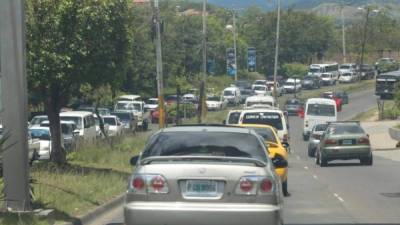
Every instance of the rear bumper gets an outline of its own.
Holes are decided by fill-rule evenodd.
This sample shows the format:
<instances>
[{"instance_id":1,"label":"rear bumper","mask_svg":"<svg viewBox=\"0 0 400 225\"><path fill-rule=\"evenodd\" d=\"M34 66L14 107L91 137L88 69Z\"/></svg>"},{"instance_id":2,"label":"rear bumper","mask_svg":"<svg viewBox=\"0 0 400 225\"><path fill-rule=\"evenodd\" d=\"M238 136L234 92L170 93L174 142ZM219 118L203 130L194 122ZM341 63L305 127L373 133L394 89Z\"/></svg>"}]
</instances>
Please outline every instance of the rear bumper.
<instances>
[{"instance_id":1,"label":"rear bumper","mask_svg":"<svg viewBox=\"0 0 400 225\"><path fill-rule=\"evenodd\" d=\"M249 224L250 220L252 225L265 225L269 224L280 225L282 224L282 208L279 206L264 204L243 204L221 203L201 203L195 202L191 203L183 202L133 202L125 204L124 208L124 217L126 225L211 225L219 225L223 224L240 225Z\"/></svg>"},{"instance_id":2,"label":"rear bumper","mask_svg":"<svg viewBox=\"0 0 400 225\"><path fill-rule=\"evenodd\" d=\"M322 151L325 157L330 160L339 159L344 159L342 160L351 159L356 159L363 158L371 156L372 152L370 147L352 147L348 146L350 147L332 147L323 149Z\"/></svg>"}]
</instances>

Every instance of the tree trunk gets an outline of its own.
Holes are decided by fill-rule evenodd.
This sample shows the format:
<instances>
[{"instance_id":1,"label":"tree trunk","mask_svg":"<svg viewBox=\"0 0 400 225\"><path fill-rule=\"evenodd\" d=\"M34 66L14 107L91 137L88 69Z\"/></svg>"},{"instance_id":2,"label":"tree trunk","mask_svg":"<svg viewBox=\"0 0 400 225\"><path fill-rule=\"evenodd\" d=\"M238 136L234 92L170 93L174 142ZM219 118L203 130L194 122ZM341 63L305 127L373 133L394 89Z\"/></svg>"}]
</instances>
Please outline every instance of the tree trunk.
<instances>
[{"instance_id":1,"label":"tree trunk","mask_svg":"<svg viewBox=\"0 0 400 225\"><path fill-rule=\"evenodd\" d=\"M66 153L63 147L62 146L62 137L59 112L60 113L61 105L56 96L59 96L57 95L51 95L46 98L45 106L46 108L46 112L49 120L51 137L51 150L50 157L51 161L52 161L57 164L60 165L66 164Z\"/></svg>"}]
</instances>

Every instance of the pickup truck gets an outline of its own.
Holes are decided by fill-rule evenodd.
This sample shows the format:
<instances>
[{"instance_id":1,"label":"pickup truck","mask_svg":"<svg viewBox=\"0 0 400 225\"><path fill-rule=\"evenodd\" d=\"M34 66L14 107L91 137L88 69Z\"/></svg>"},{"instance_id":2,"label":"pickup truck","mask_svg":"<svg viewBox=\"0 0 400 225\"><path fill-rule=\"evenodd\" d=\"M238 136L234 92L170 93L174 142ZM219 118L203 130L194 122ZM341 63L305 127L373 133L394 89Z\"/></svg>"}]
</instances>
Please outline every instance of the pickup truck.
<instances>
[{"instance_id":1,"label":"pickup truck","mask_svg":"<svg viewBox=\"0 0 400 225\"><path fill-rule=\"evenodd\" d=\"M118 101L114 109L115 112L131 112L134 114L135 118L137 121L137 125L143 129L141 130L147 130L149 124L151 120L150 113L146 108L145 110L145 103L142 101L128 101L124 100L122 101Z\"/></svg>"}]
</instances>

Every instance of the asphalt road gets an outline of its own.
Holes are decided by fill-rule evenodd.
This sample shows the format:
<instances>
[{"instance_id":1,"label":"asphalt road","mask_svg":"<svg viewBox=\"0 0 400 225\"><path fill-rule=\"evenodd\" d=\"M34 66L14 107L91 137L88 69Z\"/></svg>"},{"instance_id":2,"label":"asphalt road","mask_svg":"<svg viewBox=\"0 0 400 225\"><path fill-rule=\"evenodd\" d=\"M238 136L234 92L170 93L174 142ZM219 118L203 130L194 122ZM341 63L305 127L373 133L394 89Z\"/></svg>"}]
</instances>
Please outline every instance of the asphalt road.
<instances>
[{"instance_id":1,"label":"asphalt road","mask_svg":"<svg viewBox=\"0 0 400 225\"><path fill-rule=\"evenodd\" d=\"M285 224L367 224L400 224L400 162L374 156L374 166L360 166L358 161L334 161L324 168L315 165L314 160L306 155L306 143L302 139L302 119L295 117L290 117L291 147L289 178L289 190L292 195L285 199ZM350 95L350 104L345 106L339 116L340 120L347 120L359 113L368 110L376 105L376 98L373 94L373 90L367 90ZM119 208L99 219L96 224L112 225L123 224L122 208Z\"/></svg>"}]
</instances>

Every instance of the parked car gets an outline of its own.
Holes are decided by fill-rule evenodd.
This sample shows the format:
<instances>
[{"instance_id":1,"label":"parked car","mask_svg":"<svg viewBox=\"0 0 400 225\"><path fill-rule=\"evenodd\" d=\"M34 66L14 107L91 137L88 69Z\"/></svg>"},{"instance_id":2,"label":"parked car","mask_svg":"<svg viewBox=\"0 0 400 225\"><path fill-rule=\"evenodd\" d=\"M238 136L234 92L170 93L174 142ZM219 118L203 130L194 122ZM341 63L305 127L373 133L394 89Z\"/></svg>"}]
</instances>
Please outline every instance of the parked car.
<instances>
[{"instance_id":1,"label":"parked car","mask_svg":"<svg viewBox=\"0 0 400 225\"><path fill-rule=\"evenodd\" d=\"M282 96L282 95L285 91L283 87L283 85L282 87L278 81L276 84L277 89L276 94L278 96ZM271 94L275 93L274 92L274 90L275 86L273 81L267 81L268 90L269 89Z\"/></svg>"},{"instance_id":2,"label":"parked car","mask_svg":"<svg viewBox=\"0 0 400 225\"><path fill-rule=\"evenodd\" d=\"M294 99L288 99L285 104L284 109L287 113L289 115L298 115L299 110L303 107L303 103L298 99L292 98Z\"/></svg>"},{"instance_id":3,"label":"parked car","mask_svg":"<svg viewBox=\"0 0 400 225\"><path fill-rule=\"evenodd\" d=\"M328 126L322 136L316 155L316 163L322 167L327 166L330 161L335 160L340 160L359 159L361 164L366 165L373 165L373 158L372 151L368 134L367 135L358 122L336 122L334 123L329 123Z\"/></svg>"},{"instance_id":4,"label":"parked car","mask_svg":"<svg viewBox=\"0 0 400 225\"><path fill-rule=\"evenodd\" d=\"M34 116L31 120L29 124L29 128L36 127L40 127L40 126L43 121L47 121L48 120L48 116L46 115L36 115L38 116Z\"/></svg>"},{"instance_id":5,"label":"parked car","mask_svg":"<svg viewBox=\"0 0 400 225\"><path fill-rule=\"evenodd\" d=\"M129 225L143 225L147 224L156 225L172 224L177 225L199 224L218 225L228 218L231 225L239 225L248 224L250 220L252 225L270 224L281 225L283 220L282 216L283 200L279 178L273 168L287 167L287 161L278 157L271 161L268 157L264 143L255 131L242 128L206 126L184 126L164 129L154 134L141 154L131 159L131 164L136 166L129 180L124 209L124 224Z\"/></svg>"},{"instance_id":6,"label":"parked car","mask_svg":"<svg viewBox=\"0 0 400 225\"><path fill-rule=\"evenodd\" d=\"M60 121L62 135L63 139L64 147L66 151L70 151L75 149L78 142L79 130L77 130L77 126L76 126L75 122L69 121ZM40 126L43 127L49 127L50 125L49 121L43 121Z\"/></svg>"},{"instance_id":7,"label":"parked car","mask_svg":"<svg viewBox=\"0 0 400 225\"><path fill-rule=\"evenodd\" d=\"M227 106L228 102L221 96L208 96L206 101L207 109L211 111L215 111L225 109Z\"/></svg>"},{"instance_id":8,"label":"parked car","mask_svg":"<svg viewBox=\"0 0 400 225\"><path fill-rule=\"evenodd\" d=\"M251 89L242 89L241 91L240 89L241 95L240 104L244 104L247 98L252 96L256 95L255 91Z\"/></svg>"},{"instance_id":9,"label":"parked car","mask_svg":"<svg viewBox=\"0 0 400 225\"><path fill-rule=\"evenodd\" d=\"M262 137L265 143L268 148L268 154L271 160L275 158L281 158L287 161L289 156L288 153L288 146L284 146L281 142L278 136L276 131L273 127L268 125L250 124L241 125L241 127L252 129L258 134ZM282 168L276 168L275 171L279 176L281 180L282 184L282 191L285 196L289 196L288 187L288 167L284 167Z\"/></svg>"},{"instance_id":10,"label":"parked car","mask_svg":"<svg viewBox=\"0 0 400 225\"><path fill-rule=\"evenodd\" d=\"M332 85L336 84L336 82L338 79L338 77L335 77L333 73L322 73L321 76L322 84L325 85Z\"/></svg>"},{"instance_id":11,"label":"parked car","mask_svg":"<svg viewBox=\"0 0 400 225\"><path fill-rule=\"evenodd\" d=\"M320 142L321 137L323 133L326 129L327 128L327 124L325 123L321 124L315 124L311 131L309 140L308 145L308 156L311 157L315 157L315 153L318 146Z\"/></svg>"},{"instance_id":12,"label":"parked car","mask_svg":"<svg viewBox=\"0 0 400 225\"><path fill-rule=\"evenodd\" d=\"M94 117L93 113L84 111L73 111L69 112L64 112L60 113L60 120L65 121L70 121L75 123L79 132L79 137L80 137L84 140L90 141L94 141L96 138L96 126Z\"/></svg>"},{"instance_id":13,"label":"parked car","mask_svg":"<svg viewBox=\"0 0 400 225\"><path fill-rule=\"evenodd\" d=\"M130 112L134 115L138 126L143 130L147 130L151 119L150 116L150 112L144 108L144 104L145 105L143 101L127 101L123 100L125 101L118 101L115 106L114 111L117 112Z\"/></svg>"},{"instance_id":14,"label":"parked car","mask_svg":"<svg viewBox=\"0 0 400 225\"><path fill-rule=\"evenodd\" d=\"M251 89L254 89L254 86L257 85L266 85L267 84L267 80L255 80L251 87Z\"/></svg>"},{"instance_id":15,"label":"parked car","mask_svg":"<svg viewBox=\"0 0 400 225\"><path fill-rule=\"evenodd\" d=\"M334 100L336 104L336 108L339 113L342 110L343 100L339 97L334 94L334 92L330 91L326 92L324 92L321 97L323 98L330 99Z\"/></svg>"},{"instance_id":16,"label":"parked car","mask_svg":"<svg viewBox=\"0 0 400 225\"><path fill-rule=\"evenodd\" d=\"M33 127L29 129L30 137L31 135L32 139L36 139L40 142L40 147L38 153L40 161L41 160L45 160L50 159L50 157L52 149L51 136L50 129L47 127ZM63 139L61 139L62 143L62 147L64 147L63 143Z\"/></svg>"},{"instance_id":17,"label":"parked car","mask_svg":"<svg viewBox=\"0 0 400 225\"><path fill-rule=\"evenodd\" d=\"M93 112L91 113L96 114L96 111L94 106L81 106L79 107L78 107L77 111L84 111ZM101 116L106 115L110 115L111 111L110 109L103 107L98 107L98 111Z\"/></svg>"},{"instance_id":18,"label":"parked car","mask_svg":"<svg viewBox=\"0 0 400 225\"><path fill-rule=\"evenodd\" d=\"M349 98L347 92L343 91L335 91L334 94L334 96L341 99L342 100L342 104L348 104L349 102Z\"/></svg>"},{"instance_id":19,"label":"parked car","mask_svg":"<svg viewBox=\"0 0 400 225\"><path fill-rule=\"evenodd\" d=\"M144 108L150 111L152 111L158 108L158 104L159 104L158 98L151 98L146 101L145 102Z\"/></svg>"},{"instance_id":20,"label":"parked car","mask_svg":"<svg viewBox=\"0 0 400 225\"><path fill-rule=\"evenodd\" d=\"M131 132L135 132L137 129L137 125L138 127L137 121L134 115L130 112L123 112L119 111L121 112L112 112L111 114L118 117L123 126L123 130L128 133Z\"/></svg>"},{"instance_id":21,"label":"parked car","mask_svg":"<svg viewBox=\"0 0 400 225\"><path fill-rule=\"evenodd\" d=\"M302 80L298 79L288 78L283 86L285 93L293 93L297 92L301 90L301 81Z\"/></svg>"},{"instance_id":22,"label":"parked car","mask_svg":"<svg viewBox=\"0 0 400 225\"><path fill-rule=\"evenodd\" d=\"M361 68L358 69L358 75L359 73L361 77L359 79L365 80L372 79L374 78L377 73L377 72L374 66L366 64L363 64Z\"/></svg>"},{"instance_id":23,"label":"parked car","mask_svg":"<svg viewBox=\"0 0 400 225\"><path fill-rule=\"evenodd\" d=\"M383 73L399 70L399 64L395 59L391 58L381 58L375 63L375 67L377 71L378 74Z\"/></svg>"},{"instance_id":24,"label":"parked car","mask_svg":"<svg viewBox=\"0 0 400 225\"><path fill-rule=\"evenodd\" d=\"M261 96L267 95L271 95L271 92L269 91L267 86L265 85L254 85L253 88L254 92L258 95L263 95Z\"/></svg>"},{"instance_id":25,"label":"parked car","mask_svg":"<svg viewBox=\"0 0 400 225\"><path fill-rule=\"evenodd\" d=\"M189 103L198 104L199 100L198 96L197 96L193 94L185 94L184 96L183 94L182 101L184 103Z\"/></svg>"},{"instance_id":26,"label":"parked car","mask_svg":"<svg viewBox=\"0 0 400 225\"><path fill-rule=\"evenodd\" d=\"M339 78L339 83L351 83L355 81L359 81L357 73L353 72L343 72Z\"/></svg>"},{"instance_id":27,"label":"parked car","mask_svg":"<svg viewBox=\"0 0 400 225\"><path fill-rule=\"evenodd\" d=\"M106 135L108 135L109 127L109 125L104 123L104 121L102 117L98 118L97 115L94 115L95 122L96 126L96 134L97 138L105 138L100 128L100 120L103 123L104 127L104 131Z\"/></svg>"},{"instance_id":28,"label":"parked car","mask_svg":"<svg viewBox=\"0 0 400 225\"><path fill-rule=\"evenodd\" d=\"M124 127L122 123L116 115L108 115L110 116L105 116L103 117L104 123L108 125L109 127L108 135L111 137L117 137L122 135Z\"/></svg>"},{"instance_id":29,"label":"parked car","mask_svg":"<svg viewBox=\"0 0 400 225\"><path fill-rule=\"evenodd\" d=\"M346 64L342 64L339 66L339 70L340 74L352 72L355 72L357 69L357 64L353 63L344 63Z\"/></svg>"},{"instance_id":30,"label":"parked car","mask_svg":"<svg viewBox=\"0 0 400 225\"><path fill-rule=\"evenodd\" d=\"M225 88L223 92L223 98L229 103L227 104L234 105L238 105L240 102L241 97L239 88L235 87L227 87L229 88Z\"/></svg>"},{"instance_id":31,"label":"parked car","mask_svg":"<svg viewBox=\"0 0 400 225\"><path fill-rule=\"evenodd\" d=\"M306 75L302 81L301 86L304 89L316 89L320 88L321 84L321 81L319 77L318 76L308 75L307 77Z\"/></svg>"}]
</instances>

